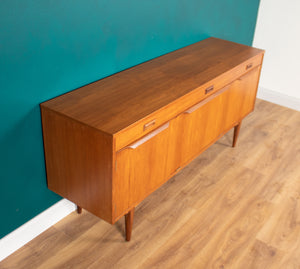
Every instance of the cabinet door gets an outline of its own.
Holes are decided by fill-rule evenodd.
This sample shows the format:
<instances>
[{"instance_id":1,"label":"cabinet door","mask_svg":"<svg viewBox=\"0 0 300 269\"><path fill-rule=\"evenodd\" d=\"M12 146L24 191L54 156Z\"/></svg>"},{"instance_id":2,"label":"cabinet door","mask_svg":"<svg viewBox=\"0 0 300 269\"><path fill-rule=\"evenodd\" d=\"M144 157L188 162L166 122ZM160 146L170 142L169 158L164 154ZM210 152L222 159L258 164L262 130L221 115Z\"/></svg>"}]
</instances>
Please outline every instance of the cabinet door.
<instances>
[{"instance_id":1,"label":"cabinet door","mask_svg":"<svg viewBox=\"0 0 300 269\"><path fill-rule=\"evenodd\" d=\"M181 157L181 165L184 165L199 154L199 153L211 143L216 140L222 131L223 124L222 120L224 108L224 92L227 92L231 86L227 86L184 112L180 116L178 120L178 125L179 143L180 147L178 151Z\"/></svg>"},{"instance_id":2,"label":"cabinet door","mask_svg":"<svg viewBox=\"0 0 300 269\"><path fill-rule=\"evenodd\" d=\"M181 165L184 165L198 155L202 151L219 138L223 134L236 125L249 113L253 110L255 101L258 79L259 79L260 67L257 67L235 81L231 84L215 93L199 103L184 112L180 117L178 127L178 132L180 135L180 147L178 151L181 156Z\"/></svg>"},{"instance_id":3,"label":"cabinet door","mask_svg":"<svg viewBox=\"0 0 300 269\"><path fill-rule=\"evenodd\" d=\"M254 105L256 96L257 87L259 76L260 71L260 67L257 67L235 81L228 92L224 93L224 98L225 102L223 114L224 114L224 132L236 125L248 114L254 109Z\"/></svg>"},{"instance_id":4,"label":"cabinet door","mask_svg":"<svg viewBox=\"0 0 300 269\"><path fill-rule=\"evenodd\" d=\"M116 155L116 168L114 182L115 194L114 192L115 216L116 218L120 216L130 208L136 205L165 182L176 169L175 160L176 156L172 152L173 140L175 139L174 132L174 121L170 121L132 144L118 151Z\"/></svg>"}]
</instances>

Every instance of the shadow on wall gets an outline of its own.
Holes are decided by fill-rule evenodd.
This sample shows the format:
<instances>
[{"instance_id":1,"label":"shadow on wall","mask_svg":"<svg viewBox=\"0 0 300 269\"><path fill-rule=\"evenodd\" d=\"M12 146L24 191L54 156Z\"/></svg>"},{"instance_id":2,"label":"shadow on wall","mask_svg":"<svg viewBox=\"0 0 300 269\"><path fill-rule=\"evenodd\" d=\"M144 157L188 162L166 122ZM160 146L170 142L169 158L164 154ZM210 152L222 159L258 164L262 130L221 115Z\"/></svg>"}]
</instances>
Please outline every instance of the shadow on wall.
<instances>
[{"instance_id":1,"label":"shadow on wall","mask_svg":"<svg viewBox=\"0 0 300 269\"><path fill-rule=\"evenodd\" d=\"M47 189L46 183L42 136L40 112L39 105L36 105L15 124L12 128L8 130L0 137L1 159L2 166L1 173L1 186L0 190L1 204L1 215L9 218L10 222L0 221L0 237L6 236L5 232L18 227L20 220L29 220L40 213L40 202L46 194L50 198L48 203L44 204L44 210L60 199L60 197ZM36 195L31 197L26 190L30 190ZM13 177L14 183L10 182ZM28 211L32 212L30 216Z\"/></svg>"}]
</instances>

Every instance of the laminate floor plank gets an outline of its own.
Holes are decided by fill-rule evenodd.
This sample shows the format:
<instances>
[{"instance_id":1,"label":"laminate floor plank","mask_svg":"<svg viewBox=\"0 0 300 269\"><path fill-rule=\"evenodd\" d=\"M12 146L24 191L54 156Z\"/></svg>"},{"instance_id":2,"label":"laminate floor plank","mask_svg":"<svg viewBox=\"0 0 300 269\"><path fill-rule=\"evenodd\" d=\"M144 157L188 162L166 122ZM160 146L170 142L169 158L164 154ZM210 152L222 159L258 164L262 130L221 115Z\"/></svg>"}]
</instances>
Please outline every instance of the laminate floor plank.
<instances>
[{"instance_id":1,"label":"laminate floor plank","mask_svg":"<svg viewBox=\"0 0 300 269\"><path fill-rule=\"evenodd\" d=\"M112 236L108 239L112 242L117 238L122 236L117 230L113 229L111 225L103 221L99 220L98 222L89 229L82 233L79 237L74 240L64 248L57 253L57 255L51 256L44 263L40 264L37 268L86 268L93 263L94 263L97 258L97 254L107 245L102 243L106 241L108 233Z\"/></svg>"},{"instance_id":2,"label":"laminate floor plank","mask_svg":"<svg viewBox=\"0 0 300 269\"><path fill-rule=\"evenodd\" d=\"M249 245L243 255L238 259L237 259L232 268L241 269L239 268L248 269L265 269L272 268L276 269L283 268L288 268L286 267L278 267L281 260L285 257L286 253L275 248L259 240L255 239L253 243Z\"/></svg>"},{"instance_id":3,"label":"laminate floor plank","mask_svg":"<svg viewBox=\"0 0 300 269\"><path fill-rule=\"evenodd\" d=\"M3 269L18 269L35 268L33 267L37 264L38 258L38 254L31 248L27 245L26 245L19 249L7 258L0 262L0 268Z\"/></svg>"},{"instance_id":4,"label":"laminate floor plank","mask_svg":"<svg viewBox=\"0 0 300 269\"><path fill-rule=\"evenodd\" d=\"M147 218L139 225L135 228L134 233L135 240L130 241L125 246L123 242L119 242L119 250L117 256L114 249L108 248L103 258L98 260L98 261L87 269L92 269L101 268L102 262L105 261L112 267L117 268L135 268L137 259L140 263L145 260L160 246L186 224L195 212L192 208L188 208L182 203L178 204L176 208L174 208L174 204L165 202L162 207L169 208L169 215L160 216L161 212L152 213L152 218ZM156 241L151 239L156 236Z\"/></svg>"},{"instance_id":5,"label":"laminate floor plank","mask_svg":"<svg viewBox=\"0 0 300 269\"><path fill-rule=\"evenodd\" d=\"M94 225L99 222L99 218L92 214L90 214L86 211L85 210L80 214L74 212L67 217L69 218L66 218L55 224L54 227L58 230L64 233L73 239L73 240L77 238L83 233L89 229Z\"/></svg>"},{"instance_id":6,"label":"laminate floor plank","mask_svg":"<svg viewBox=\"0 0 300 269\"><path fill-rule=\"evenodd\" d=\"M183 268L187 266L192 266L191 268L210 268L208 267L193 267L192 261L192 257L197 257L198 253L206 253L205 249L207 249L215 239L223 236L225 231L233 224L231 223L248 209L250 201L253 201L253 191L255 193L262 189L265 183L261 178L261 175L254 172L246 168L239 167L239 172L234 179L234 184L227 188L228 182L231 178L231 173L226 174L221 181L217 183L211 193L210 197L207 197L191 220L186 224L184 228L174 236L168 240L169 241L155 252L141 268L170 268L174 267ZM213 245L213 250L216 248Z\"/></svg>"},{"instance_id":7,"label":"laminate floor plank","mask_svg":"<svg viewBox=\"0 0 300 269\"><path fill-rule=\"evenodd\" d=\"M59 231L53 227L50 227L49 229L30 242L13 254L14 259L12 264L10 264L9 259L6 259L2 262L0 262L0 268L14 268L19 269L36 268L43 262L48 260L50 256L55 256L58 252L71 243L71 238ZM23 258L26 257L26 259Z\"/></svg>"},{"instance_id":8,"label":"laminate floor plank","mask_svg":"<svg viewBox=\"0 0 300 269\"><path fill-rule=\"evenodd\" d=\"M231 147L233 131L231 130L160 188L148 197L136 208L131 242L124 242L124 218L120 219L113 227L84 210L81 216L74 212L27 244L0 263L0 269L22 268L84 268L91 269L114 268L118 269L151 268L196 268L205 269L209 268L258 269L300 268L300 113L296 111L257 99L256 110L243 120L236 148Z\"/></svg>"}]
</instances>

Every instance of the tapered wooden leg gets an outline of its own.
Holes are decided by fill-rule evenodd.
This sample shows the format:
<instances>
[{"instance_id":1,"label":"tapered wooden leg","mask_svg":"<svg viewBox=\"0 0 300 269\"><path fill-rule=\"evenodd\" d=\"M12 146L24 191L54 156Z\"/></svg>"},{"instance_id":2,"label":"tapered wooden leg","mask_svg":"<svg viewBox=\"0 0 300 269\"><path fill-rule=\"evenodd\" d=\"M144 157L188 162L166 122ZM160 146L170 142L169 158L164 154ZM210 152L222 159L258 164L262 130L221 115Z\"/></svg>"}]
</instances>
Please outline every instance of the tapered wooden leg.
<instances>
[{"instance_id":1,"label":"tapered wooden leg","mask_svg":"<svg viewBox=\"0 0 300 269\"><path fill-rule=\"evenodd\" d=\"M239 124L234 127L234 131L233 140L232 147L235 147L239 133L241 125L241 121Z\"/></svg>"},{"instance_id":2,"label":"tapered wooden leg","mask_svg":"<svg viewBox=\"0 0 300 269\"><path fill-rule=\"evenodd\" d=\"M77 205L77 213L80 214L82 213L82 208L81 207Z\"/></svg>"},{"instance_id":3,"label":"tapered wooden leg","mask_svg":"<svg viewBox=\"0 0 300 269\"><path fill-rule=\"evenodd\" d=\"M126 241L130 241L131 237L133 223L134 213L134 208L128 212L125 216L125 223L126 237Z\"/></svg>"}]
</instances>

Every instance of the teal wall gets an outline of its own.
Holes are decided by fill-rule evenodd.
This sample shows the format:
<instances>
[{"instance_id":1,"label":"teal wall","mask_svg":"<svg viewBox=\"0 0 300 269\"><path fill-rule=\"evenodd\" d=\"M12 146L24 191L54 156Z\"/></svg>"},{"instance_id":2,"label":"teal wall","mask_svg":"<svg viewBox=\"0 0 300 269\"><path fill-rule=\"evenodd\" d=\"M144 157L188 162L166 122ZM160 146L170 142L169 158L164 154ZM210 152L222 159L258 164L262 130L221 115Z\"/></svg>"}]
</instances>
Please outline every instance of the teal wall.
<instances>
[{"instance_id":1,"label":"teal wall","mask_svg":"<svg viewBox=\"0 0 300 269\"><path fill-rule=\"evenodd\" d=\"M41 0L37 1L27 0L0 0L0 181L0 202L1 208L0 237L7 234L62 198L47 189L44 162L39 103L124 69L203 39L209 36L214 36L246 44L251 45L256 21L259 0L96 0Z\"/></svg>"}]
</instances>

